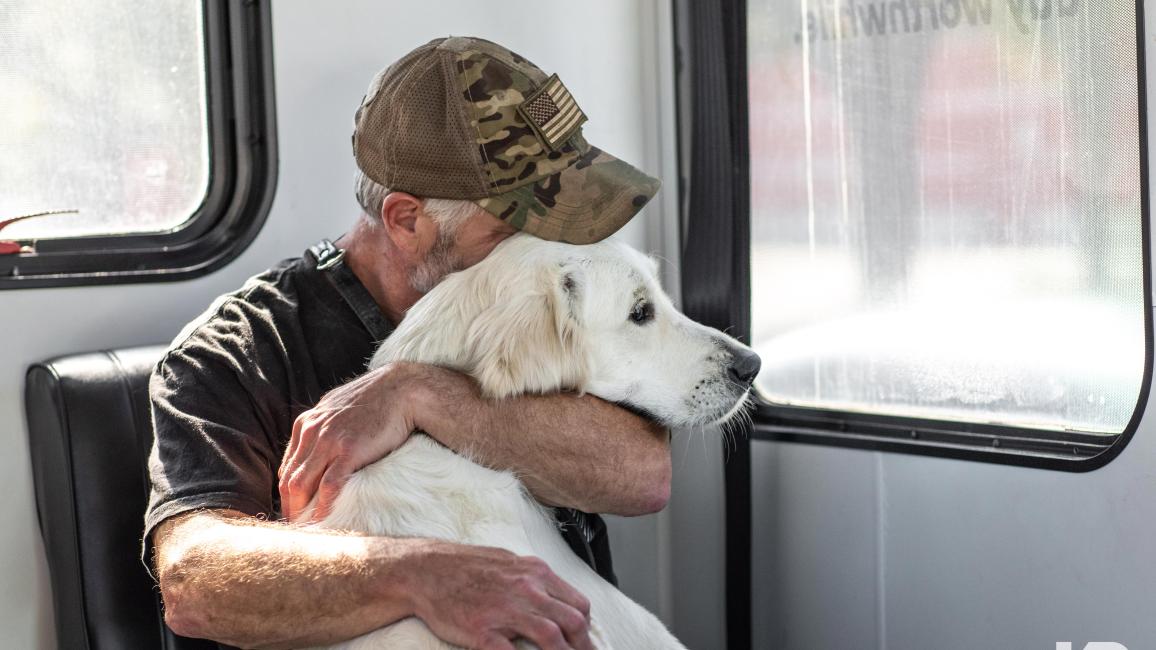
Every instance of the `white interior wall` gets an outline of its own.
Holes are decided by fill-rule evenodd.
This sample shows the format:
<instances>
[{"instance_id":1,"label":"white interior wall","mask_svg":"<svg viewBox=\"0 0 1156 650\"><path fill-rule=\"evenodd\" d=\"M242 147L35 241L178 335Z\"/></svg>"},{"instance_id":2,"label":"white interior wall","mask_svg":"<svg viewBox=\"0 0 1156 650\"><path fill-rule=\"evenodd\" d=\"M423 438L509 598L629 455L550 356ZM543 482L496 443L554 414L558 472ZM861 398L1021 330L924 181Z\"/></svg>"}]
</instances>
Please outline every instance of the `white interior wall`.
<instances>
[{"instance_id":1,"label":"white interior wall","mask_svg":"<svg viewBox=\"0 0 1156 650\"><path fill-rule=\"evenodd\" d=\"M319 238L339 235L356 214L351 181L353 166L349 146L352 115L371 77L383 66L424 41L446 34L480 35L501 42L563 78L591 119L584 129L589 140L653 174L663 175L672 158L671 105L658 94L671 92L658 75L670 74L670 63L656 54L669 35L655 30L669 12L665 0L588 0L582 3L503 2L499 11L493 4L467 1L407 2L278 0L273 9L280 166L278 188L269 219L256 241L236 261L209 276L181 283L8 291L0 294L4 346L0 350L0 442L9 452L0 456L0 472L6 487L0 494L0 511L8 513L8 523L0 531L0 615L5 648L55 648L48 578L37 528L22 403L23 375L29 363L66 353L167 341L214 298L281 258L296 255ZM659 585L664 557L660 517L611 521L616 567L626 590L651 609L663 609ZM672 208L672 175L664 192L620 236L639 247L661 249L670 236L659 216Z\"/></svg>"}]
</instances>

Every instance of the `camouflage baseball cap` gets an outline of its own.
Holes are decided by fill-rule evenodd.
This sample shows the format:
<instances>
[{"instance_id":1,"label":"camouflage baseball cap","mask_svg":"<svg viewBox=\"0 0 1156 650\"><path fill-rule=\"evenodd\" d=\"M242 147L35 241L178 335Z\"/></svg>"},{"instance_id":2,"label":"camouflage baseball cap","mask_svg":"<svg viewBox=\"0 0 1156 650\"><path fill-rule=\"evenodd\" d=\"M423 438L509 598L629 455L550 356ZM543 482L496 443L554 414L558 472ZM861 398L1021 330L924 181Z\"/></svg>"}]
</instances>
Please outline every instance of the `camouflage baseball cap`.
<instances>
[{"instance_id":1,"label":"camouflage baseball cap","mask_svg":"<svg viewBox=\"0 0 1156 650\"><path fill-rule=\"evenodd\" d=\"M408 54L375 76L355 116L353 147L358 166L369 178L386 187L423 197L470 200L520 230L543 238L579 244L596 242L610 235L632 218L656 192L661 182L584 141L581 126L587 119L557 75L548 75L526 59L497 44L480 38L455 37L435 39Z\"/></svg>"}]
</instances>

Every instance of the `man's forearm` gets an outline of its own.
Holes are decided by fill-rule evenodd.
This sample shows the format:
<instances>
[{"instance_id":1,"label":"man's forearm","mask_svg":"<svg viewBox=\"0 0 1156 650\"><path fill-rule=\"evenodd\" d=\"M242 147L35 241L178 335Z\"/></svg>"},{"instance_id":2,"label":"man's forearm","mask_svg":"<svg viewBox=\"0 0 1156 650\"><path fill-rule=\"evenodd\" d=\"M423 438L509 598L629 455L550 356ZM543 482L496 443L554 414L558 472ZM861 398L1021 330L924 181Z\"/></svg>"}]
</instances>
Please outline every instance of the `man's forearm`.
<instances>
[{"instance_id":1,"label":"man's forearm","mask_svg":"<svg viewBox=\"0 0 1156 650\"><path fill-rule=\"evenodd\" d=\"M515 471L531 492L544 503L575 508L586 511L632 516L662 510L669 497L671 472L669 433L663 428L631 412L592 396L565 394L524 396L497 401L482 400L473 381L460 381L460 374L432 368L418 394L417 424L437 441L490 467Z\"/></svg>"},{"instance_id":2,"label":"man's forearm","mask_svg":"<svg viewBox=\"0 0 1156 650\"><path fill-rule=\"evenodd\" d=\"M204 513L195 513L166 520L153 535L157 550L156 565L166 607L166 622L179 634L212 639L241 647L276 648L331 643L362 634L415 613L408 601L401 566L426 540L365 537L294 529L285 525Z\"/></svg>"}]
</instances>

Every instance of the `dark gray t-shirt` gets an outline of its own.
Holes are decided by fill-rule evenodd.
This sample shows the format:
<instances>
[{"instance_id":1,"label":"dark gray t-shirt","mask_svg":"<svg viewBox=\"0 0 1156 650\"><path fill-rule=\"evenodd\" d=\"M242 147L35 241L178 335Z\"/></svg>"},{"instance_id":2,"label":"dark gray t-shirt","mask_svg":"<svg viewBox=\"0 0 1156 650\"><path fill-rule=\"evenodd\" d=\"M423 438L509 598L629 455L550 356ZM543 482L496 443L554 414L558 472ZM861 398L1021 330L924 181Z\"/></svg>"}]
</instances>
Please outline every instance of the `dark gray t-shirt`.
<instances>
[{"instance_id":1,"label":"dark gray t-shirt","mask_svg":"<svg viewBox=\"0 0 1156 650\"><path fill-rule=\"evenodd\" d=\"M221 297L181 333L154 370L149 386L155 442L148 464L152 486L145 522L145 562L151 567L148 544L152 529L166 518L194 509L223 508L272 519L280 517L277 472L297 415L315 405L327 391L361 374L377 345L392 329L363 285L341 261L319 270L316 255L326 259L325 253L307 252L303 257L286 260L250 280L242 289ZM557 513L564 537L575 552L607 579L614 582L605 527L600 517L561 509Z\"/></svg>"}]
</instances>

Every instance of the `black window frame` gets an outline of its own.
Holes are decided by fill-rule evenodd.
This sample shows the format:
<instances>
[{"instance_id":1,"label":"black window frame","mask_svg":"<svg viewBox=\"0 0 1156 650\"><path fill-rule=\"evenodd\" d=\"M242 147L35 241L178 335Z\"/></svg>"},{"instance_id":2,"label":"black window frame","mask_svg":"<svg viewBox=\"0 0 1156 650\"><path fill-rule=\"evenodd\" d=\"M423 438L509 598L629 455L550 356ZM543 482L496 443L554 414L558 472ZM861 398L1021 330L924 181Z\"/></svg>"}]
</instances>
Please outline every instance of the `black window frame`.
<instances>
[{"instance_id":1,"label":"black window frame","mask_svg":"<svg viewBox=\"0 0 1156 650\"><path fill-rule=\"evenodd\" d=\"M1085 472L1101 468L1119 456L1135 433L1143 417L1151 387L1153 364L1153 320L1148 127L1143 2L1136 0L1137 72L1145 335L1144 372L1135 408L1126 428L1107 443L1104 434L1087 434L776 405L757 398L753 422L726 444L724 487L726 498L726 613L727 647L734 649L751 648L751 441L779 441L941 457L1070 472ZM676 60L682 212L681 288L684 311L693 318L750 342L750 177L748 128L746 0L676 0L675 23Z\"/></svg>"},{"instance_id":2,"label":"black window frame","mask_svg":"<svg viewBox=\"0 0 1156 650\"><path fill-rule=\"evenodd\" d=\"M273 72L271 9L269 0L203 0L207 121L210 156L208 185L204 201L181 227L163 232L18 241L35 245L35 252L0 256L0 290L183 280L207 274L235 259L254 239L268 215L276 185L277 150Z\"/></svg>"}]
</instances>

